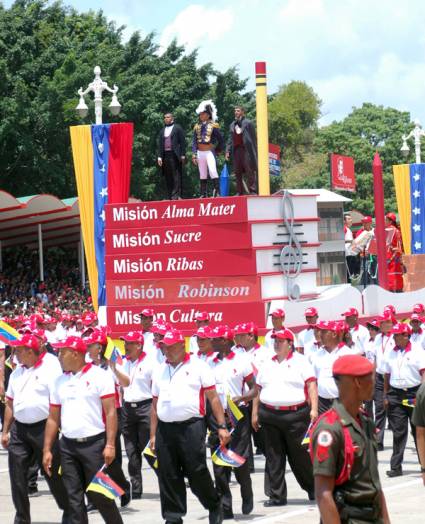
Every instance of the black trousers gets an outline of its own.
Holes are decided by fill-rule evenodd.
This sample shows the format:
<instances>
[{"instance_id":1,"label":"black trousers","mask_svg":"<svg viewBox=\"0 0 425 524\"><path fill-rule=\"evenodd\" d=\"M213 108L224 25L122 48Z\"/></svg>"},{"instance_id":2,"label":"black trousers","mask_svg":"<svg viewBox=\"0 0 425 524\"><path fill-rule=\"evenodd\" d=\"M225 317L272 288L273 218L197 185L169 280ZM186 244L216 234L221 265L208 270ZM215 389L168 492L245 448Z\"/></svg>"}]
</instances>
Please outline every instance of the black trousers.
<instances>
[{"instance_id":1,"label":"black trousers","mask_svg":"<svg viewBox=\"0 0 425 524\"><path fill-rule=\"evenodd\" d=\"M205 443L206 431L205 419L194 418L180 423L167 423L159 421L156 436L156 449L158 460L158 476L160 492L162 518L171 523L181 523L183 517L187 511L185 476L187 476L191 490L205 508L211 511L216 509L220 503L220 499L214 485L206 463L206 447Z\"/></svg>"},{"instance_id":2,"label":"black trousers","mask_svg":"<svg viewBox=\"0 0 425 524\"><path fill-rule=\"evenodd\" d=\"M238 423L232 434L230 448L239 455L247 459L243 465L237 468L233 468L234 475L240 487L242 501L249 501L253 496L249 457L252 452L251 439L249 409L246 407L239 407L244 416ZM224 511L232 511L232 494L229 486L232 468L217 465L213 463L213 469L217 491L221 499L222 504ZM217 422L213 419L214 430L210 436L211 454L220 445L217 430ZM231 430L231 425L228 423L228 429Z\"/></svg>"},{"instance_id":3,"label":"black trousers","mask_svg":"<svg viewBox=\"0 0 425 524\"><path fill-rule=\"evenodd\" d=\"M374 417L375 425L378 430L377 437L378 444L383 444L384 440L384 434L387 415L384 405L384 377L381 373L376 373L375 383L374 402Z\"/></svg>"},{"instance_id":4,"label":"black trousers","mask_svg":"<svg viewBox=\"0 0 425 524\"><path fill-rule=\"evenodd\" d=\"M401 405L404 399L415 399L417 388L413 388L408 392L390 387L388 394L389 407L388 405L388 417L391 429L393 433L393 452L390 461L391 469L397 470L401 468L408 436L409 426L410 425L416 447L416 428L412 423L413 408Z\"/></svg>"},{"instance_id":5,"label":"black trousers","mask_svg":"<svg viewBox=\"0 0 425 524\"><path fill-rule=\"evenodd\" d=\"M322 414L329 410L332 406L333 402L334 399L330 399L324 398L319 396L318 401L318 411L320 416Z\"/></svg>"},{"instance_id":6,"label":"black trousers","mask_svg":"<svg viewBox=\"0 0 425 524\"><path fill-rule=\"evenodd\" d=\"M132 486L133 492L143 494L142 469L142 453L149 441L150 437L150 427L151 399L137 403L137 407L132 407L130 403L125 402L122 409L122 431L126 451L128 458L128 470Z\"/></svg>"},{"instance_id":7,"label":"black trousers","mask_svg":"<svg viewBox=\"0 0 425 524\"><path fill-rule=\"evenodd\" d=\"M174 200L181 198L182 194L182 162L177 158L176 154L172 151L165 151L162 159L163 163L162 170L165 177L166 185L167 186L168 198Z\"/></svg>"},{"instance_id":8,"label":"black trousers","mask_svg":"<svg viewBox=\"0 0 425 524\"><path fill-rule=\"evenodd\" d=\"M287 458L295 477L301 488L310 493L314 492L314 483L312 465L308 451L301 444L310 423L310 409L308 405L296 411L281 411L268 408L260 403L259 412L259 422L263 426L265 434L265 448L268 464L270 487L270 499L282 501L287 501L287 487L285 477L286 462Z\"/></svg>"},{"instance_id":9,"label":"black trousers","mask_svg":"<svg viewBox=\"0 0 425 524\"><path fill-rule=\"evenodd\" d=\"M42 468L42 454L44 442L44 434L46 421L44 420L35 424L23 424L16 421L12 424L8 452L9 473L11 485L12 498L16 511L14 524L27 524L31 522L30 511L30 506L28 494L28 481L30 468L33 466L34 457L36 457L38 467L44 472ZM64 484L59 474L59 466L60 464L58 444L56 443L52 450L53 456L52 473L51 477L45 476L46 480L59 508L66 514L68 510L68 499Z\"/></svg>"},{"instance_id":10,"label":"black trousers","mask_svg":"<svg viewBox=\"0 0 425 524\"><path fill-rule=\"evenodd\" d=\"M102 434L86 442L80 442L64 437L60 439L60 446L62 473L63 482L67 491L69 502L69 524L89 524L84 499L86 489L95 475L103 465L104 461L102 453L105 445L105 434ZM122 518L114 500L110 499L99 493L90 491L86 493L90 502L94 504L107 524L123 524ZM114 478L114 470L120 466L115 461L104 471Z\"/></svg>"},{"instance_id":11,"label":"black trousers","mask_svg":"<svg viewBox=\"0 0 425 524\"><path fill-rule=\"evenodd\" d=\"M238 194L243 195L244 193L243 176L245 173L247 180L247 184L249 193L257 193L257 186L256 173L250 167L245 148L242 146L238 146L234 148L233 155L234 170L236 177L236 190Z\"/></svg>"}]
</instances>

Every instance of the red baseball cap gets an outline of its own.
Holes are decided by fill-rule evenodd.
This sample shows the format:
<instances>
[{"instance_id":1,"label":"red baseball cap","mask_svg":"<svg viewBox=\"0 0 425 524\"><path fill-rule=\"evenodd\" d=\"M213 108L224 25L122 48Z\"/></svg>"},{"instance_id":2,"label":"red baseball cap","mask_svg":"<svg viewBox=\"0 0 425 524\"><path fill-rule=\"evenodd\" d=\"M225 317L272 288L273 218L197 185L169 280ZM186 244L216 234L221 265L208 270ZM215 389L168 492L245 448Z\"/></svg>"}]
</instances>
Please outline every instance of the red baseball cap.
<instances>
[{"instance_id":1,"label":"red baseball cap","mask_svg":"<svg viewBox=\"0 0 425 524\"><path fill-rule=\"evenodd\" d=\"M395 323L395 321L391 311L387 310L388 311L384 311L382 315L378 316L377 319L379 323L386 321L390 321L394 323Z\"/></svg>"},{"instance_id":2,"label":"red baseball cap","mask_svg":"<svg viewBox=\"0 0 425 524\"><path fill-rule=\"evenodd\" d=\"M195 314L195 321L202 321L209 320L209 316L208 312L204 311L203 311Z\"/></svg>"},{"instance_id":3,"label":"red baseball cap","mask_svg":"<svg viewBox=\"0 0 425 524\"><path fill-rule=\"evenodd\" d=\"M41 351L40 350L40 339L35 336L36 335L30 334L25 334L20 338L9 342L9 345L13 347L23 347L31 349L37 352Z\"/></svg>"},{"instance_id":4,"label":"red baseball cap","mask_svg":"<svg viewBox=\"0 0 425 524\"><path fill-rule=\"evenodd\" d=\"M358 355L345 355L338 358L334 363L332 368L332 372L334 376L339 375L354 376L365 376L373 373L374 369L374 365L366 358L362 356Z\"/></svg>"},{"instance_id":5,"label":"red baseball cap","mask_svg":"<svg viewBox=\"0 0 425 524\"><path fill-rule=\"evenodd\" d=\"M314 307L310 307L306 309L304 313L305 317L311 317L318 316L318 310Z\"/></svg>"},{"instance_id":6,"label":"red baseball cap","mask_svg":"<svg viewBox=\"0 0 425 524\"><path fill-rule=\"evenodd\" d=\"M420 313L425 313L425 308L424 304L420 303L418 303L413 306L413 313L417 313L422 314Z\"/></svg>"},{"instance_id":7,"label":"red baseball cap","mask_svg":"<svg viewBox=\"0 0 425 524\"><path fill-rule=\"evenodd\" d=\"M391 221L396 222L396 217L395 213L391 212L389 212L384 216L388 219L393 220Z\"/></svg>"},{"instance_id":8,"label":"red baseball cap","mask_svg":"<svg viewBox=\"0 0 425 524\"><path fill-rule=\"evenodd\" d=\"M349 325L344 321L338 321L336 322L337 330L338 331L341 333L345 333L349 331L350 329Z\"/></svg>"},{"instance_id":9,"label":"red baseball cap","mask_svg":"<svg viewBox=\"0 0 425 524\"><path fill-rule=\"evenodd\" d=\"M393 327L390 333L394 335L397 334L409 334L409 336L412 332L411 328L408 324L404 323L396 323Z\"/></svg>"},{"instance_id":10,"label":"red baseball cap","mask_svg":"<svg viewBox=\"0 0 425 524\"><path fill-rule=\"evenodd\" d=\"M286 315L284 310L280 308L279 308L270 313L269 316L271 316L277 318L285 318Z\"/></svg>"},{"instance_id":11,"label":"red baseball cap","mask_svg":"<svg viewBox=\"0 0 425 524\"><path fill-rule=\"evenodd\" d=\"M366 326L372 326L376 328L379 328L379 319L378 321L377 317L366 322Z\"/></svg>"},{"instance_id":12,"label":"red baseball cap","mask_svg":"<svg viewBox=\"0 0 425 524\"><path fill-rule=\"evenodd\" d=\"M410 317L410 321L416 321L423 322L424 319L423 318L420 314L416 313L412 313Z\"/></svg>"},{"instance_id":13,"label":"red baseball cap","mask_svg":"<svg viewBox=\"0 0 425 524\"><path fill-rule=\"evenodd\" d=\"M282 329L284 330L279 330L275 332L271 335L271 338L283 339L287 339L293 341L294 341L294 337L293 333L290 330L286 329Z\"/></svg>"},{"instance_id":14,"label":"red baseball cap","mask_svg":"<svg viewBox=\"0 0 425 524\"><path fill-rule=\"evenodd\" d=\"M143 344L144 340L144 338L142 332L138 331L130 331L125 335L121 336L120 339L126 342L135 342Z\"/></svg>"},{"instance_id":15,"label":"red baseball cap","mask_svg":"<svg viewBox=\"0 0 425 524\"><path fill-rule=\"evenodd\" d=\"M39 338L43 343L47 342L47 338L45 334L45 330L44 329L36 328L35 329L31 329L30 332L33 335ZM25 331L28 333L28 330Z\"/></svg>"},{"instance_id":16,"label":"red baseball cap","mask_svg":"<svg viewBox=\"0 0 425 524\"><path fill-rule=\"evenodd\" d=\"M164 337L161 342L165 345L172 345L178 343L184 342L185 340L183 335L181 331L172 329L173 330L169 330L165 333Z\"/></svg>"},{"instance_id":17,"label":"red baseball cap","mask_svg":"<svg viewBox=\"0 0 425 524\"><path fill-rule=\"evenodd\" d=\"M84 340L87 345L96 344L98 343L103 345L107 344L107 335L102 331L98 329L94 329L88 337L84 338Z\"/></svg>"},{"instance_id":18,"label":"red baseball cap","mask_svg":"<svg viewBox=\"0 0 425 524\"><path fill-rule=\"evenodd\" d=\"M153 321L152 326L150 330L153 334L154 333L162 335L166 335L164 334L171 329L171 325L168 323L164 322L160 320L156 320L158 321Z\"/></svg>"},{"instance_id":19,"label":"red baseball cap","mask_svg":"<svg viewBox=\"0 0 425 524\"><path fill-rule=\"evenodd\" d=\"M337 322L333 321L320 321L315 325L316 329L323 330L327 330L337 332L339 328Z\"/></svg>"},{"instance_id":20,"label":"red baseball cap","mask_svg":"<svg viewBox=\"0 0 425 524\"><path fill-rule=\"evenodd\" d=\"M68 336L65 340L52 344L53 347L58 349L65 348L71 349L78 352L82 353L86 353L87 349L86 342L82 338L73 336Z\"/></svg>"},{"instance_id":21,"label":"red baseball cap","mask_svg":"<svg viewBox=\"0 0 425 524\"><path fill-rule=\"evenodd\" d=\"M357 309L352 307L346 311L341 314L341 316L346 316L344 317L353 316L358 316L359 314Z\"/></svg>"},{"instance_id":22,"label":"red baseball cap","mask_svg":"<svg viewBox=\"0 0 425 524\"><path fill-rule=\"evenodd\" d=\"M372 223L372 217L370 216L364 216L362 220L360 221L365 224L368 223Z\"/></svg>"},{"instance_id":23,"label":"red baseball cap","mask_svg":"<svg viewBox=\"0 0 425 524\"><path fill-rule=\"evenodd\" d=\"M227 340L233 340L234 336L234 334L232 330L226 325L220 325L211 330L211 338L223 338Z\"/></svg>"},{"instance_id":24,"label":"red baseball cap","mask_svg":"<svg viewBox=\"0 0 425 524\"><path fill-rule=\"evenodd\" d=\"M391 312L392 315L395 315L396 313L396 309L391 303L390 305L386 305L383 310L384 313L389 312Z\"/></svg>"},{"instance_id":25,"label":"red baseball cap","mask_svg":"<svg viewBox=\"0 0 425 524\"><path fill-rule=\"evenodd\" d=\"M196 332L196 336L199 338L205 339L212 338L211 329L209 326L200 326Z\"/></svg>"},{"instance_id":26,"label":"red baseball cap","mask_svg":"<svg viewBox=\"0 0 425 524\"><path fill-rule=\"evenodd\" d=\"M252 332L248 323L239 323L241 324L237 324L233 329L234 336L235 335L248 334Z\"/></svg>"},{"instance_id":27,"label":"red baseball cap","mask_svg":"<svg viewBox=\"0 0 425 524\"><path fill-rule=\"evenodd\" d=\"M153 317L154 315L154 310L151 308L144 308L141 312L140 314L145 317Z\"/></svg>"},{"instance_id":28,"label":"red baseball cap","mask_svg":"<svg viewBox=\"0 0 425 524\"><path fill-rule=\"evenodd\" d=\"M82 317L82 321L85 326L88 326L94 322L97 321L97 317L96 313L92 312L86 312Z\"/></svg>"}]
</instances>

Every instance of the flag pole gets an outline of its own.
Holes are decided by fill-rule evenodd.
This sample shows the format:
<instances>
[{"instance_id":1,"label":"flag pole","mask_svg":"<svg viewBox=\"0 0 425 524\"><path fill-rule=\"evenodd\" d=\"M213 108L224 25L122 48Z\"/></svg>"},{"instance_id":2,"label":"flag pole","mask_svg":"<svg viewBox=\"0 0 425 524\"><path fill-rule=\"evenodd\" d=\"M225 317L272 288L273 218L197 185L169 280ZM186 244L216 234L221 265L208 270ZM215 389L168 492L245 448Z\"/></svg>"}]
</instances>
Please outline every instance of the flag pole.
<instances>
[{"instance_id":1,"label":"flag pole","mask_svg":"<svg viewBox=\"0 0 425 524\"><path fill-rule=\"evenodd\" d=\"M386 290L388 289L388 272L386 258L386 244L385 221L384 200L383 179L382 175L383 169L381 160L378 152L376 152L374 158L372 166L374 186L374 199L375 205L374 209L375 219L375 233L377 248L378 276L379 280L379 285Z\"/></svg>"}]
</instances>

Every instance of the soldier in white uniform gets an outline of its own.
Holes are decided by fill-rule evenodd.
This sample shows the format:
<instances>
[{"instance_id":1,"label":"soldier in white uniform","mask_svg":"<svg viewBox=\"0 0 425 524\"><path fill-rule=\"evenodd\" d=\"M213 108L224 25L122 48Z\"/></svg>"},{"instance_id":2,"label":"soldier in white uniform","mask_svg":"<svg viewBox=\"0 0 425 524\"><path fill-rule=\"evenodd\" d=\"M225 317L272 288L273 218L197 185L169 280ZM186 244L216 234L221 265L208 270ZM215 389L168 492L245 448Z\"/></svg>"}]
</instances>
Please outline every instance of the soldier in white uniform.
<instances>
[{"instance_id":1,"label":"soldier in white uniform","mask_svg":"<svg viewBox=\"0 0 425 524\"><path fill-rule=\"evenodd\" d=\"M394 338L395 345L386 353L384 365L385 371L384 394L384 403L388 410L388 418L393 434L393 451L390 462L391 469L387 472L387 476L394 477L402 475L402 465L405 447L407 442L409 422L416 445L416 430L412 422L413 407L404 403L414 403L418 389L425 376L425 353L421 346L416 345L410 341L411 329L407 323L395 324L391 332Z\"/></svg>"},{"instance_id":2,"label":"soldier in white uniform","mask_svg":"<svg viewBox=\"0 0 425 524\"><path fill-rule=\"evenodd\" d=\"M63 374L57 358L46 353L45 349L41 349L40 340L31 334L25 334L20 338L11 342L10 346L15 347L20 365L16 367L10 376L6 396L5 418L2 433L2 446L8 450L9 472L13 502L16 510L15 523L30 523L31 519L28 492L28 480L29 470L35 456L40 468L42 465L42 455L46 422L49 412L50 395L54 381ZM54 466L51 477L46 477L50 489L59 507L64 511L62 522L68 522L67 515L69 507L67 494L59 473L59 451L57 443L52 450L52 462Z\"/></svg>"}]
</instances>

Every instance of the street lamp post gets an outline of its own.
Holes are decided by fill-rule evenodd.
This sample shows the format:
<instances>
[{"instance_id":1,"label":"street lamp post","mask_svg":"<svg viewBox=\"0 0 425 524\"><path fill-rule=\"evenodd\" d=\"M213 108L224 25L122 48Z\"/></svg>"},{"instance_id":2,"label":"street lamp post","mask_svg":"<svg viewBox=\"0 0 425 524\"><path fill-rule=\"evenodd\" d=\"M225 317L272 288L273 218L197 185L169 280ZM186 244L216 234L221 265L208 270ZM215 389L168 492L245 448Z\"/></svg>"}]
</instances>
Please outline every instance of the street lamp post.
<instances>
[{"instance_id":1,"label":"street lamp post","mask_svg":"<svg viewBox=\"0 0 425 524\"><path fill-rule=\"evenodd\" d=\"M94 93L95 112L96 124L102 124L102 94L105 90L112 94L112 99L109 108L113 115L118 115L121 109L121 105L117 98L118 87L114 84L113 88L111 88L100 78L101 71L100 67L96 66L93 71L95 76L94 80L88 85L87 89L83 91L82 86L78 91L80 98L79 103L76 108L77 113L83 118L87 116L88 112L88 107L85 102L84 96L90 92Z\"/></svg>"},{"instance_id":2,"label":"street lamp post","mask_svg":"<svg viewBox=\"0 0 425 524\"><path fill-rule=\"evenodd\" d=\"M422 127L418 119L415 119L415 126L413 130L407 135L402 135L403 144L400 150L405 158L409 153L410 149L408 143L407 145L407 140L413 138L414 140L416 163L421 163L421 138L425 136L425 132Z\"/></svg>"}]
</instances>

